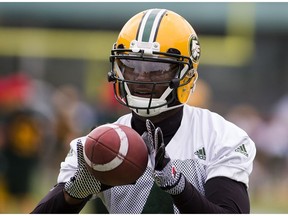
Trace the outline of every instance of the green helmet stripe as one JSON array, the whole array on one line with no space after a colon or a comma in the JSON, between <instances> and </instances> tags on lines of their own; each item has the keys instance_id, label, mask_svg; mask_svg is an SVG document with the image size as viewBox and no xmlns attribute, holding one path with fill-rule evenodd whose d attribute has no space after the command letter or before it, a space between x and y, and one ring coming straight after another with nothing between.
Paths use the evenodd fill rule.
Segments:
<instances>
[{"instance_id":1,"label":"green helmet stripe","mask_svg":"<svg viewBox=\"0 0 288 216\"><path fill-rule=\"evenodd\" d=\"M142 40L144 42L148 42L150 37L151 32L153 24L157 14L160 11L158 10L153 10L150 14L146 22L143 33Z\"/></svg>"},{"instance_id":2,"label":"green helmet stripe","mask_svg":"<svg viewBox=\"0 0 288 216\"><path fill-rule=\"evenodd\" d=\"M166 10L160 9L152 9L148 11L147 11L144 16L140 26L139 28L139 32L137 40L139 41L146 42L152 42L154 41L156 37L155 36L157 35L158 27L164 14Z\"/></svg>"}]
</instances>

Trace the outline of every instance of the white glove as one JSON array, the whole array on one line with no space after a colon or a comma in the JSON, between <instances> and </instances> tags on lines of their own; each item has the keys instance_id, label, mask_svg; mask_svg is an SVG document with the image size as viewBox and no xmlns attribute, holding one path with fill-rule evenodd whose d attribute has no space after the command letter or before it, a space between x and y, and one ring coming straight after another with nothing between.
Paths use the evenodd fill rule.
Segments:
<instances>
[{"instance_id":1,"label":"white glove","mask_svg":"<svg viewBox=\"0 0 288 216\"><path fill-rule=\"evenodd\" d=\"M96 194L111 187L103 184L94 177L89 171L86 167L83 155L83 146L80 139L79 139L77 143L77 150L78 168L74 176L70 178L70 180L69 181L65 183L65 187L64 187L66 191L71 197L79 199L83 199L89 196L89 195Z\"/></svg>"},{"instance_id":2,"label":"white glove","mask_svg":"<svg viewBox=\"0 0 288 216\"><path fill-rule=\"evenodd\" d=\"M175 166L171 162L170 156L166 153L162 130L157 126L156 130L154 125L151 121L147 119L146 124L147 132L144 132L142 136L147 146L153 170L153 177L157 185L163 190L172 195L178 195L184 190L185 186L185 179L184 175L176 170Z\"/></svg>"}]
</instances>

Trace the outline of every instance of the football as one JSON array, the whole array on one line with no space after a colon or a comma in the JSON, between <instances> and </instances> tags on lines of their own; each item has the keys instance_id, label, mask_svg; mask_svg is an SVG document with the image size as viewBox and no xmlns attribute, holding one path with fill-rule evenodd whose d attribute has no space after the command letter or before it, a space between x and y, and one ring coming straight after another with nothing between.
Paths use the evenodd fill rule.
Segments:
<instances>
[{"instance_id":1,"label":"football","mask_svg":"<svg viewBox=\"0 0 288 216\"><path fill-rule=\"evenodd\" d=\"M141 136L133 129L127 126L118 124L105 124L97 127L88 134L84 146L84 158L88 169L95 177L97 179L104 184L112 186L131 184L135 183L138 178L143 174L147 166L148 158L148 151L145 143Z\"/></svg>"}]
</instances>

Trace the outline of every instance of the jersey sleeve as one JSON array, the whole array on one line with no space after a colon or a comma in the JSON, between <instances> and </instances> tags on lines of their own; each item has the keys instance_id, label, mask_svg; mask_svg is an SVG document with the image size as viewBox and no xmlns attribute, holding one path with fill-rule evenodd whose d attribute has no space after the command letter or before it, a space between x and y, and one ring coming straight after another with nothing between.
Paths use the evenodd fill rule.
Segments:
<instances>
[{"instance_id":1,"label":"jersey sleeve","mask_svg":"<svg viewBox=\"0 0 288 216\"><path fill-rule=\"evenodd\" d=\"M77 159L77 143L80 138L82 144L85 143L86 137L81 137L76 139L75 139L70 142L70 149L64 161L62 162L61 163L60 168L60 172L58 176L57 181L59 183L63 182L67 182L71 177L73 177L76 171L78 166Z\"/></svg>"},{"instance_id":2,"label":"jersey sleeve","mask_svg":"<svg viewBox=\"0 0 288 216\"><path fill-rule=\"evenodd\" d=\"M216 129L211 135L209 151L209 161L207 165L207 177L206 181L212 178L217 177L227 177L236 181L243 182L248 188L249 179L249 175L251 174L253 167L253 161L256 154L256 150L254 142L250 139L246 132L235 125L223 119L219 119L220 121L216 123Z\"/></svg>"}]
</instances>

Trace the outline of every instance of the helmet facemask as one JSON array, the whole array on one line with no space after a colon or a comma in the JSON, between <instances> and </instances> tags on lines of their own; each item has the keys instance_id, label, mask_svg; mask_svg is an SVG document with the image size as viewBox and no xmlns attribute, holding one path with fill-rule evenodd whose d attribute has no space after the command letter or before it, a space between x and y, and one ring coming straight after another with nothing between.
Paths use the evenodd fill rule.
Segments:
<instances>
[{"instance_id":1,"label":"helmet facemask","mask_svg":"<svg viewBox=\"0 0 288 216\"><path fill-rule=\"evenodd\" d=\"M153 116L165 111L167 111L184 105L179 102L177 95L177 89L186 85L190 82L192 78L191 74L194 69L191 69L192 63L187 57L172 53L161 53L152 51L151 55L147 55L141 50L136 53L131 50L118 49L114 49L111 56L112 70L110 73L110 78L113 77L114 85L114 90L116 98L120 103L128 107L141 116ZM136 75L141 76L146 76L145 80L136 78ZM186 58L187 62L182 60ZM135 72L126 72L130 70ZM140 70L140 66L144 69Z\"/></svg>"}]
</instances>

